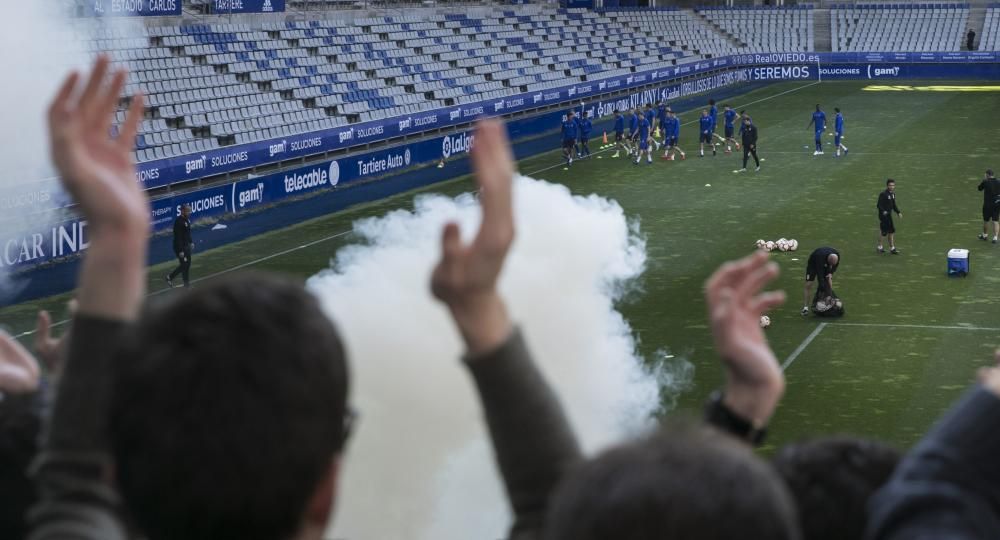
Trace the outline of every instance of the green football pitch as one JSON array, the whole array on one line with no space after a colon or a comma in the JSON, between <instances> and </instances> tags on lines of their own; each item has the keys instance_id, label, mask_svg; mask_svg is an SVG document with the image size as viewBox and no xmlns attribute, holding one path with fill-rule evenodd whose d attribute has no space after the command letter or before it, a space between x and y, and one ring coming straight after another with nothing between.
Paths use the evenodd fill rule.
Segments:
<instances>
[{"instance_id":1,"label":"green football pitch","mask_svg":"<svg viewBox=\"0 0 1000 540\"><path fill-rule=\"evenodd\" d=\"M981 194L975 189L986 168L1000 168L1000 92L971 84L909 81L907 87L877 88L860 82L774 85L730 100L737 109L746 108L760 128L761 171L735 174L741 154L697 157L695 111L683 114L682 145L689 156L683 161L635 165L606 151L565 170L556 151L522 161L518 167L527 175L567 185L576 194L596 193L617 200L631 218L639 218L650 256L639 294L629 296L619 307L639 337L640 352L651 360L662 349L686 358L695 365L694 380L676 400L679 410L697 411L707 394L722 382L705 317L701 284L720 263L749 253L755 239L797 238L799 251L773 254L783 270L776 286L789 292L789 303L772 314L773 324L766 332L777 355L787 368L788 392L771 426L771 446L813 434L847 432L882 438L902 446L911 445L973 379L976 368L989 362L1000 338L1000 247L976 239L981 226ZM352 242L351 222L411 205L413 191L196 255L193 274L203 278L246 267L283 272L305 278L324 268L338 247ZM823 245L838 247L843 257L835 284L848 312L844 319L825 321L800 316L805 261L810 250ZM875 202L887 176L896 179L898 202L904 216L896 222L901 255L877 255ZM834 158L831 136L825 136L827 154L813 157L813 130L807 126L815 103L822 103L832 126L834 106L845 112L848 156ZM0 320L14 333L31 330L37 308L54 310L57 319L64 315L65 295L0 309ZM946 251L956 247L971 249L971 274L965 278L946 277ZM472 189L470 178L458 178L424 190L452 195ZM150 286L155 295L162 293L166 263L150 270Z\"/></svg>"}]
</instances>

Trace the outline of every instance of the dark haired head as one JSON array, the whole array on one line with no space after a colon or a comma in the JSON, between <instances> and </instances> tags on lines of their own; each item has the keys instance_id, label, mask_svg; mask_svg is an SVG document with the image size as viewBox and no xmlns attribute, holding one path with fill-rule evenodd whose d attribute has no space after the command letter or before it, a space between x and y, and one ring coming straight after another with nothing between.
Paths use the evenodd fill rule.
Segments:
<instances>
[{"instance_id":1,"label":"dark haired head","mask_svg":"<svg viewBox=\"0 0 1000 540\"><path fill-rule=\"evenodd\" d=\"M346 438L348 371L344 350L336 331L314 297L299 284L268 275L250 273L223 279L149 310L140 318L120 351L116 368L110 423L110 435L119 487L132 518L150 540L238 538L242 540L290 539L305 525L324 526L333 497L338 456Z\"/></svg>"},{"instance_id":2,"label":"dark haired head","mask_svg":"<svg viewBox=\"0 0 1000 540\"><path fill-rule=\"evenodd\" d=\"M821 109L820 104L816 104L816 111L820 111Z\"/></svg>"},{"instance_id":3,"label":"dark haired head","mask_svg":"<svg viewBox=\"0 0 1000 540\"><path fill-rule=\"evenodd\" d=\"M994 177L994 173L992 169L987 169L986 174L987 176L991 178Z\"/></svg>"},{"instance_id":4,"label":"dark haired head","mask_svg":"<svg viewBox=\"0 0 1000 540\"><path fill-rule=\"evenodd\" d=\"M841 110L837 107L834 108L835 112L839 113L840 111Z\"/></svg>"},{"instance_id":5,"label":"dark haired head","mask_svg":"<svg viewBox=\"0 0 1000 540\"><path fill-rule=\"evenodd\" d=\"M890 178L889 177L886 181L886 184L887 186L892 183L895 183L894 179Z\"/></svg>"},{"instance_id":6,"label":"dark haired head","mask_svg":"<svg viewBox=\"0 0 1000 540\"><path fill-rule=\"evenodd\" d=\"M695 538L702 540L743 540L751 538L779 540L800 538L793 503L783 483L770 466L755 456L748 446L709 427L673 421L661 431L643 439L611 449L571 471L552 496L544 540L653 540Z\"/></svg>"},{"instance_id":7,"label":"dark haired head","mask_svg":"<svg viewBox=\"0 0 1000 540\"><path fill-rule=\"evenodd\" d=\"M715 103L716 103L714 99L709 99L708 102L709 105L715 105Z\"/></svg>"},{"instance_id":8,"label":"dark haired head","mask_svg":"<svg viewBox=\"0 0 1000 540\"><path fill-rule=\"evenodd\" d=\"M797 502L803 537L812 540L862 539L867 519L866 505L869 499L891 476L901 457L898 451L882 443L848 436L823 438L787 445L780 450L773 460L774 466L785 481Z\"/></svg>"},{"instance_id":9,"label":"dark haired head","mask_svg":"<svg viewBox=\"0 0 1000 540\"><path fill-rule=\"evenodd\" d=\"M7 394L0 399L0 538L9 539L27 538L26 513L37 500L37 492L33 482L28 475L28 470L37 450L37 443L41 427L41 418L39 404L39 394L27 394L23 395Z\"/></svg>"}]
</instances>

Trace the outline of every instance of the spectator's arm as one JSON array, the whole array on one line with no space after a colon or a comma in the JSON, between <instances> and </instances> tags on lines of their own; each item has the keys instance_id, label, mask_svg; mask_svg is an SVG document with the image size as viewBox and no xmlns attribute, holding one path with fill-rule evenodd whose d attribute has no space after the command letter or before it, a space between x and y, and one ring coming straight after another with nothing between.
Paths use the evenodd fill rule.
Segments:
<instances>
[{"instance_id":1,"label":"spectator's arm","mask_svg":"<svg viewBox=\"0 0 1000 540\"><path fill-rule=\"evenodd\" d=\"M726 384L723 396L723 405L758 430L765 427L773 414L784 392L785 384L784 376L760 326L760 317L786 300L783 292L760 292L763 288L777 277L779 271L776 263L768 262L767 252L758 251L740 260L723 264L706 282L705 291L708 313L717 352L721 358L726 371Z\"/></svg>"},{"instance_id":2,"label":"spectator's arm","mask_svg":"<svg viewBox=\"0 0 1000 540\"><path fill-rule=\"evenodd\" d=\"M1000 431L996 428L1000 420L1000 396L980 386L966 394L902 461L888 484L879 491L869 504L869 523L866 538L870 540L927 540L936 539L963 540L986 540L1000 538Z\"/></svg>"},{"instance_id":3,"label":"spectator's arm","mask_svg":"<svg viewBox=\"0 0 1000 540\"><path fill-rule=\"evenodd\" d=\"M444 228L441 260L433 273L431 286L433 294L447 306L467 347L466 361L478 388L500 468L515 515L511 537L526 540L540 537L549 495L567 467L579 458L578 447L557 400L534 365L519 332L514 330L504 303L497 291L497 281L514 236L514 225L512 205L513 158L502 123L484 120L478 127L472 157L480 192L483 215L481 227L471 245L462 245L457 225L449 224Z\"/></svg>"},{"instance_id":4,"label":"spectator's arm","mask_svg":"<svg viewBox=\"0 0 1000 540\"><path fill-rule=\"evenodd\" d=\"M109 84L104 84L110 61L101 56L84 88L78 92L76 74L69 76L49 110L49 127L53 157L64 187L74 197L89 225L90 244L79 275L78 309L54 410L34 471L40 491L40 501L30 515L31 539L117 540L126 536L116 512L117 497L110 483L110 462L107 439L107 423L113 353L122 330L137 316L145 291L145 265L149 226L149 202L136 181L131 153L143 108L141 95L133 98L130 111L117 139L109 137L112 118L125 82L125 71L116 71Z\"/></svg>"}]
</instances>

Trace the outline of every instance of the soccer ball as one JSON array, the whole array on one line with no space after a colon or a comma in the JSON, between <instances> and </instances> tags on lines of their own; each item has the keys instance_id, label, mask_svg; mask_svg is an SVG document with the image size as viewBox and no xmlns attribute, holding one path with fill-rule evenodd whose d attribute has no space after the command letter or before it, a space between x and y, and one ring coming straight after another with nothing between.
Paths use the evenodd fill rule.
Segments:
<instances>
[{"instance_id":1,"label":"soccer ball","mask_svg":"<svg viewBox=\"0 0 1000 540\"><path fill-rule=\"evenodd\" d=\"M780 251L784 252L789 251L790 247L788 243L786 242L780 242L778 248L779 246Z\"/></svg>"},{"instance_id":2,"label":"soccer ball","mask_svg":"<svg viewBox=\"0 0 1000 540\"><path fill-rule=\"evenodd\" d=\"M770 318L766 315L764 315L760 317L760 321L759 321L761 328L766 328L770 326L771 322Z\"/></svg>"},{"instance_id":3,"label":"soccer ball","mask_svg":"<svg viewBox=\"0 0 1000 540\"><path fill-rule=\"evenodd\" d=\"M798 246L798 241L794 239L790 239L792 240L789 240L789 248L792 252L793 251L797 250Z\"/></svg>"},{"instance_id":4,"label":"soccer ball","mask_svg":"<svg viewBox=\"0 0 1000 540\"><path fill-rule=\"evenodd\" d=\"M772 241L767 241L766 240L764 249L769 252L774 250L775 248L775 243Z\"/></svg>"},{"instance_id":5,"label":"soccer ball","mask_svg":"<svg viewBox=\"0 0 1000 540\"><path fill-rule=\"evenodd\" d=\"M756 248L761 249L765 247L766 242L762 239L758 239L755 243Z\"/></svg>"}]
</instances>

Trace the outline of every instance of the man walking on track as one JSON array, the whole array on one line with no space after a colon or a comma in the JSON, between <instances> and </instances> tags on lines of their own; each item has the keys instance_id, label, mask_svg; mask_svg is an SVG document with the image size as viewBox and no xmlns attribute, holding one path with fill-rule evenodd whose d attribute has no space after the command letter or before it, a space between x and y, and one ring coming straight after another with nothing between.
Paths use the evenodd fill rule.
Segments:
<instances>
[{"instance_id":1,"label":"man walking on track","mask_svg":"<svg viewBox=\"0 0 1000 540\"><path fill-rule=\"evenodd\" d=\"M191 225L189 217L191 213L191 207L185 204L181 208L181 213L174 222L173 231L173 250L179 262L178 267L171 272L166 278L167 285L172 288L174 287L173 280L179 273L182 277L184 287L190 287L190 271L193 242L191 234Z\"/></svg>"}]
</instances>

